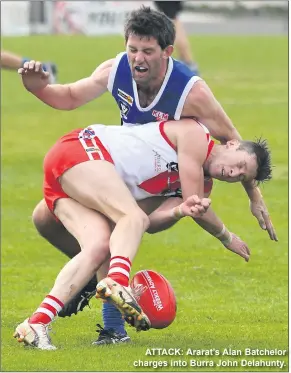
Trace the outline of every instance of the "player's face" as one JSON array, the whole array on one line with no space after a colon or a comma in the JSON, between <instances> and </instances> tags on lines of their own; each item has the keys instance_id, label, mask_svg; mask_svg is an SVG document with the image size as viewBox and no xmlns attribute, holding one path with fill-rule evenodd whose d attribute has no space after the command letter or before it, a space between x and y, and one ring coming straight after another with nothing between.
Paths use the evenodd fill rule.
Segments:
<instances>
[{"instance_id":1,"label":"player's face","mask_svg":"<svg viewBox=\"0 0 291 373\"><path fill-rule=\"evenodd\" d=\"M246 151L242 150L237 150L239 146L239 142L234 141L230 141L220 153L214 158L209 167L209 172L211 176L219 180L224 181L231 183L241 181L248 181L253 180L256 176L258 166L255 154L250 154Z\"/></svg>"},{"instance_id":2,"label":"player's face","mask_svg":"<svg viewBox=\"0 0 291 373\"><path fill-rule=\"evenodd\" d=\"M155 79L161 78L161 74L164 74L165 70L165 66L167 66L167 61L172 51L172 46L167 47L165 50L162 50L158 43L156 39L152 37L143 37L133 34L129 36L126 46L126 49L133 78L137 84L148 84Z\"/></svg>"}]
</instances>

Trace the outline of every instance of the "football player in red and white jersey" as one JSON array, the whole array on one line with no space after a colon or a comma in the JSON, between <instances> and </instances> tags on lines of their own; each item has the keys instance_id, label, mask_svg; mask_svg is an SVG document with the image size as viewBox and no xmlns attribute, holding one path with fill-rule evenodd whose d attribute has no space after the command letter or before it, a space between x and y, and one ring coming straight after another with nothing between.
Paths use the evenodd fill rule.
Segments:
<instances>
[{"instance_id":1,"label":"football player in red and white jersey","mask_svg":"<svg viewBox=\"0 0 291 373\"><path fill-rule=\"evenodd\" d=\"M44 196L49 208L78 242L82 251L68 262L59 274L52 289L33 315L16 328L15 335L19 340L41 349L54 349L47 332L47 327L62 308L88 281L108 257L108 246L110 250L110 265L107 277L97 284L97 297L108 300L117 307L129 323L139 330L148 330L151 324L128 287L132 260L134 259L142 237L156 218L160 223L174 217L178 219L186 215L195 218L203 216L210 206L210 200L204 197L204 174L222 181L230 182L249 181L265 181L271 178L270 154L265 141L254 142L233 140L224 145L215 145L204 127L190 119L185 119L178 121L173 121L129 127L95 125L83 130L76 130L62 137L47 153L44 163ZM172 210L157 211L152 215L147 215L138 205L136 200L165 195L171 191L173 179L175 186L182 188L183 202ZM151 163L151 167L144 169L144 157L137 157L139 148L143 142L144 146L142 154L154 153L153 157L146 160ZM213 227L212 234L216 236L225 235L225 228L221 225ZM107 244L102 248L96 241L96 231L102 232L102 241ZM145 181L154 180L154 184L140 184L140 173ZM129 168L133 158L137 160L135 168ZM126 140L127 148L120 149L119 143L123 145ZM247 260L249 253L246 247L244 254ZM167 178L158 178L165 173ZM155 161L159 155L159 166Z\"/></svg>"}]
</instances>

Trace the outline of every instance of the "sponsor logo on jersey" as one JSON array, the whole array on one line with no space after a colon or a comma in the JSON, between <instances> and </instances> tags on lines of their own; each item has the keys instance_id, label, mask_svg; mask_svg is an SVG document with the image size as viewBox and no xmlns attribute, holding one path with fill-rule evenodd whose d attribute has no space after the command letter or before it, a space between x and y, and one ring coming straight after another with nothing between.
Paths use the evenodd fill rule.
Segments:
<instances>
[{"instance_id":1,"label":"sponsor logo on jersey","mask_svg":"<svg viewBox=\"0 0 291 373\"><path fill-rule=\"evenodd\" d=\"M84 150L89 153L96 152L100 152L100 149L97 147L89 147Z\"/></svg>"},{"instance_id":2,"label":"sponsor logo on jersey","mask_svg":"<svg viewBox=\"0 0 291 373\"><path fill-rule=\"evenodd\" d=\"M130 106L126 103L121 100L119 100L118 103L118 105L120 109L121 116L122 118L127 119L127 116L130 110Z\"/></svg>"},{"instance_id":3,"label":"sponsor logo on jersey","mask_svg":"<svg viewBox=\"0 0 291 373\"><path fill-rule=\"evenodd\" d=\"M169 114L164 113L160 111L154 110L153 110L152 114L156 119L158 121L163 121L168 120Z\"/></svg>"},{"instance_id":4,"label":"sponsor logo on jersey","mask_svg":"<svg viewBox=\"0 0 291 373\"><path fill-rule=\"evenodd\" d=\"M120 89L118 87L118 96L121 98L131 106L132 106L133 102L133 97L128 94Z\"/></svg>"},{"instance_id":5,"label":"sponsor logo on jersey","mask_svg":"<svg viewBox=\"0 0 291 373\"><path fill-rule=\"evenodd\" d=\"M155 164L154 162L155 171L156 173L160 173L162 170L161 159L161 155L155 151L153 149L154 155L154 160Z\"/></svg>"},{"instance_id":6,"label":"sponsor logo on jersey","mask_svg":"<svg viewBox=\"0 0 291 373\"><path fill-rule=\"evenodd\" d=\"M92 128L88 128L84 130L79 134L79 138L87 139L91 139L94 138L95 134L94 130Z\"/></svg>"},{"instance_id":7,"label":"sponsor logo on jersey","mask_svg":"<svg viewBox=\"0 0 291 373\"><path fill-rule=\"evenodd\" d=\"M144 181L137 186L140 188L151 194L156 195L170 196L177 195L181 186L180 182L178 164L175 162L171 162L166 166L167 170L158 174L152 178Z\"/></svg>"}]
</instances>

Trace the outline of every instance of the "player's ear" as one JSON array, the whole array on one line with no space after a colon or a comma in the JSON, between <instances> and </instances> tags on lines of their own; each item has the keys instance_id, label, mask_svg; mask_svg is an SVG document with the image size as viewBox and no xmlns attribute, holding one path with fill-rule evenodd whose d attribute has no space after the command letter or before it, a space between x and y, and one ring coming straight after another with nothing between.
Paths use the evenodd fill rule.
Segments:
<instances>
[{"instance_id":1,"label":"player's ear","mask_svg":"<svg viewBox=\"0 0 291 373\"><path fill-rule=\"evenodd\" d=\"M168 58L171 56L174 50L174 47L171 45L167 46L163 51L163 58L167 59Z\"/></svg>"},{"instance_id":2,"label":"player's ear","mask_svg":"<svg viewBox=\"0 0 291 373\"><path fill-rule=\"evenodd\" d=\"M235 147L239 147L240 143L238 140L235 139L227 141L226 146L228 148Z\"/></svg>"}]
</instances>

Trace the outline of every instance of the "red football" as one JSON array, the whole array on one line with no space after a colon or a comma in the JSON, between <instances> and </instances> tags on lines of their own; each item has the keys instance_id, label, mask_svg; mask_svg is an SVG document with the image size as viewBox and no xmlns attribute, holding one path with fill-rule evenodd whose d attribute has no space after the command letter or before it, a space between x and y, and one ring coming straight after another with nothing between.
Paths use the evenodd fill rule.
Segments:
<instances>
[{"instance_id":1,"label":"red football","mask_svg":"<svg viewBox=\"0 0 291 373\"><path fill-rule=\"evenodd\" d=\"M150 320L152 328L159 329L165 328L171 324L174 320L176 315L176 300L174 292L168 280L160 274L151 270L143 270L136 273L132 279L130 285L135 291L136 297L141 307Z\"/></svg>"}]
</instances>

